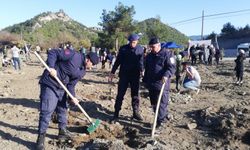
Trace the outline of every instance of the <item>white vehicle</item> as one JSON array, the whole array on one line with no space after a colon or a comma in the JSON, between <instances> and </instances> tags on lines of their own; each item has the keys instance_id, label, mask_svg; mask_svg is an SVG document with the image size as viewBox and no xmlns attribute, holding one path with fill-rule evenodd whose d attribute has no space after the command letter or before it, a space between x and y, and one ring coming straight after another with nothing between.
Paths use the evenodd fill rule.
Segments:
<instances>
[{"instance_id":1,"label":"white vehicle","mask_svg":"<svg viewBox=\"0 0 250 150\"><path fill-rule=\"evenodd\" d=\"M240 48L241 49L245 51L245 55L250 57L250 51L249 53L250 49L250 43L241 43L243 44L239 44L237 47L237 52L239 53Z\"/></svg>"}]
</instances>

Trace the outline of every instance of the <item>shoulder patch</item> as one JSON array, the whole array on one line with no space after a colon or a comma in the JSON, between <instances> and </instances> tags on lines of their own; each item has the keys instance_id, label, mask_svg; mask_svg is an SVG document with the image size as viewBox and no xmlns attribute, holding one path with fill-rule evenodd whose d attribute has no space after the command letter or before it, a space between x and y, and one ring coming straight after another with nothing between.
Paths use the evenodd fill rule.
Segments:
<instances>
[{"instance_id":1,"label":"shoulder patch","mask_svg":"<svg viewBox=\"0 0 250 150\"><path fill-rule=\"evenodd\" d=\"M170 62L171 64L175 64L175 58L174 57L170 57Z\"/></svg>"}]
</instances>

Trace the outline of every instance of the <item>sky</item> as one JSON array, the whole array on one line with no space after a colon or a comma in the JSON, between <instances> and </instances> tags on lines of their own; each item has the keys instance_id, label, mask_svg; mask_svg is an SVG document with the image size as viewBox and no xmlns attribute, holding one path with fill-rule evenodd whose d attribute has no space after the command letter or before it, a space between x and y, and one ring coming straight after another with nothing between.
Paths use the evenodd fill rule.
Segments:
<instances>
[{"instance_id":1,"label":"sky","mask_svg":"<svg viewBox=\"0 0 250 150\"><path fill-rule=\"evenodd\" d=\"M98 27L98 23L101 22L101 17L104 8L108 11L113 11L118 4L120 2L127 6L134 6L136 13L133 18L138 21L142 21L149 18L155 17L159 17L163 23L167 24L188 36L195 35L201 35L201 31L202 21L201 22L202 11L204 11L204 16L209 15L246 10L246 11L204 18L204 23L203 34L206 35L214 32L219 34L224 24L229 22L237 28L239 27L243 27L250 23L250 0L119 0L121 1L113 0L10 0L10 1L1 1L0 18L0 29L25 21L43 12L51 11L56 12L61 9L73 19L89 27ZM177 22L199 17L201 18L194 20L177 24L175 23Z\"/></svg>"}]
</instances>

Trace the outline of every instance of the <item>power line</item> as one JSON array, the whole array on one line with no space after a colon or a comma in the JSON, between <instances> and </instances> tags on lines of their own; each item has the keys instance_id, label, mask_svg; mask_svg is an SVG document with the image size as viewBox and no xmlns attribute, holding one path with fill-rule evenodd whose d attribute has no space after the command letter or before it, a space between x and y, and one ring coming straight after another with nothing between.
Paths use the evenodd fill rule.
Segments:
<instances>
[{"instance_id":1,"label":"power line","mask_svg":"<svg viewBox=\"0 0 250 150\"><path fill-rule=\"evenodd\" d=\"M241 10L235 11L220 13L208 15L204 15L204 19L205 18L211 17L224 15L229 14L238 13L243 12L250 11L250 9L245 9ZM188 22L200 19L203 17L199 16L201 17L197 17L193 18L180 21L173 23L169 24L172 25L179 24Z\"/></svg>"},{"instance_id":2,"label":"power line","mask_svg":"<svg viewBox=\"0 0 250 150\"><path fill-rule=\"evenodd\" d=\"M210 18L204 18L204 20L214 20L222 18L237 17L237 16L248 15L250 14L250 12L241 14L230 15L224 16L214 17L214 16ZM176 26L174 27L179 26L192 23L199 22L201 21L201 17L199 20L195 20L187 22L181 23L173 26Z\"/></svg>"}]
</instances>

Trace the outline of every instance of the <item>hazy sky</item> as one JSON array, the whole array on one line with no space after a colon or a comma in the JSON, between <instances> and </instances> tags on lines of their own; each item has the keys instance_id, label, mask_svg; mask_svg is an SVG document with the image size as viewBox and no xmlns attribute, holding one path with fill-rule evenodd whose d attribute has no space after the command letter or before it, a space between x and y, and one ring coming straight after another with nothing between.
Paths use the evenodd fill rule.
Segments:
<instances>
[{"instance_id":1,"label":"hazy sky","mask_svg":"<svg viewBox=\"0 0 250 150\"><path fill-rule=\"evenodd\" d=\"M250 0L171 0L120 0L124 5L129 6L134 5L136 13L134 19L141 21L148 18L160 16L161 21L175 28L181 32L189 36L192 35L201 35L201 19L199 19L179 24L173 24L177 22L202 16L202 9L205 15L209 15L221 13L232 12L249 9L248 11L240 12L205 18L204 25L204 34L210 34L213 30L218 34L225 23L230 22L236 27L243 27L247 24L250 24ZM61 9L75 20L89 27L98 26L103 9L105 9L109 11L114 9L117 5L119 1L115 0L12 0L8 1L1 1L0 18L0 29L1 29L14 24L19 23L31 18L40 13L50 11L55 12Z\"/></svg>"}]
</instances>

